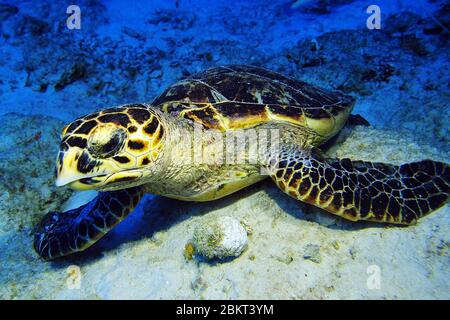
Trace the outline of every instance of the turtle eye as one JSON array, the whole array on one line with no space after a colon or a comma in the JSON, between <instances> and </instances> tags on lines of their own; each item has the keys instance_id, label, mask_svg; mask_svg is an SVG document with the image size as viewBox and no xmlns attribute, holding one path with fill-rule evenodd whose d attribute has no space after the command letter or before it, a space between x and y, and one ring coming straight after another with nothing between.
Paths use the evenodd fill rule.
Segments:
<instances>
[{"instance_id":1,"label":"turtle eye","mask_svg":"<svg viewBox=\"0 0 450 320\"><path fill-rule=\"evenodd\" d=\"M97 158L106 159L114 156L118 154L122 149L127 135L126 131L122 129L110 124L98 126L92 133L89 139L88 144L88 150L91 155Z\"/></svg>"}]
</instances>

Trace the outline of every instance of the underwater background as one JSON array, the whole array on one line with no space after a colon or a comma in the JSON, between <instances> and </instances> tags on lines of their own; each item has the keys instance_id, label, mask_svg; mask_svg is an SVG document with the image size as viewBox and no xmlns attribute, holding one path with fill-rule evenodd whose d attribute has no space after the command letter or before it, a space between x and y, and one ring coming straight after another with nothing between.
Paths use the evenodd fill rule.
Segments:
<instances>
[{"instance_id":1,"label":"underwater background","mask_svg":"<svg viewBox=\"0 0 450 320\"><path fill-rule=\"evenodd\" d=\"M149 102L175 81L207 68L227 64L248 64L265 67L289 76L327 88L340 90L358 99L353 113L361 114L372 125L342 130L327 155L398 164L428 158L449 163L450 93L449 53L450 5L447 1L431 0L402 1L300 0L207 1L203 0L101 1L87 0L65 1L10 1L0 2L0 189L0 299L399 299L450 299L450 210L447 205L408 228L367 223L352 223L287 197L270 181L264 181L223 199L208 203L189 203L148 195L131 215L95 245L82 253L51 262L40 260L32 246L35 227L47 212L77 207L94 196L94 192L78 193L54 186L55 162L62 126L80 116L123 103ZM209 262L186 255L186 248L195 227L205 219L224 214L245 222L251 230L246 251L239 258L224 262ZM81 9L81 29L69 29L66 24L68 6L74 4ZM374 3L381 9L381 29L369 29L367 8Z\"/></svg>"}]
</instances>

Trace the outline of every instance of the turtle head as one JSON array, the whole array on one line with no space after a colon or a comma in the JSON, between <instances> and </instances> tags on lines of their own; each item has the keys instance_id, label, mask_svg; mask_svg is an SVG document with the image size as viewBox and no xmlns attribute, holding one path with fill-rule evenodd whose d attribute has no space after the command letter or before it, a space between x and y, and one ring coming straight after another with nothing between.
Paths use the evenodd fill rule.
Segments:
<instances>
[{"instance_id":1,"label":"turtle head","mask_svg":"<svg viewBox=\"0 0 450 320\"><path fill-rule=\"evenodd\" d=\"M66 185L76 190L111 190L122 189L142 184L145 178L151 174L161 152L164 138L164 129L161 120L149 106L141 104L133 104L110 109L80 118L66 126L62 131L60 148L57 161L57 175L56 186Z\"/></svg>"}]
</instances>

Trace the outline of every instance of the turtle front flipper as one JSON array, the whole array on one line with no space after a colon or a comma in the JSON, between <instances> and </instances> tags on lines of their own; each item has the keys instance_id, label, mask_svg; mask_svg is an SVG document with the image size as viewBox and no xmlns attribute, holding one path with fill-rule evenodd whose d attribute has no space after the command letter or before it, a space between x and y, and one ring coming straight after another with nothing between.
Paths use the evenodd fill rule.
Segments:
<instances>
[{"instance_id":1,"label":"turtle front flipper","mask_svg":"<svg viewBox=\"0 0 450 320\"><path fill-rule=\"evenodd\" d=\"M142 186L116 191L104 192L100 192L97 197L87 204L75 209L63 213L51 212L44 216L34 239L34 247L37 253L45 260L49 260L84 250L89 247L97 241L128 215L136 206L140 200L143 194Z\"/></svg>"},{"instance_id":2,"label":"turtle front flipper","mask_svg":"<svg viewBox=\"0 0 450 320\"><path fill-rule=\"evenodd\" d=\"M329 212L353 221L363 220L410 225L415 223L417 219L429 213L445 204L450 193L450 171L449 164L428 160L404 164L399 166L346 159L326 159L314 148L308 151L288 149L282 151L278 160L272 162L269 169L273 179L284 192L297 199L321 208Z\"/></svg>"}]
</instances>

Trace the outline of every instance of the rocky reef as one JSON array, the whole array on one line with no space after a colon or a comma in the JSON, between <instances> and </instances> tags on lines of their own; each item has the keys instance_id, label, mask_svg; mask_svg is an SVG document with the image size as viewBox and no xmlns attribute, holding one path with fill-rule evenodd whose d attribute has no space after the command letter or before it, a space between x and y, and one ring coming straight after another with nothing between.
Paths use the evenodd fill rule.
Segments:
<instances>
[{"instance_id":1,"label":"rocky reef","mask_svg":"<svg viewBox=\"0 0 450 320\"><path fill-rule=\"evenodd\" d=\"M56 210L68 199L71 194L70 190L59 189L54 186L55 157L58 147L60 130L63 125L61 121L51 117L35 116L27 117L16 114L7 114L0 117L4 135L0 143L0 183L2 192L0 200L0 209L2 216L0 223L0 231L5 232L11 231L11 227L18 231L23 230L28 226L38 223L42 216L42 212Z\"/></svg>"}]
</instances>

